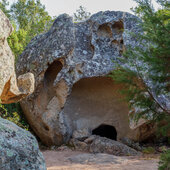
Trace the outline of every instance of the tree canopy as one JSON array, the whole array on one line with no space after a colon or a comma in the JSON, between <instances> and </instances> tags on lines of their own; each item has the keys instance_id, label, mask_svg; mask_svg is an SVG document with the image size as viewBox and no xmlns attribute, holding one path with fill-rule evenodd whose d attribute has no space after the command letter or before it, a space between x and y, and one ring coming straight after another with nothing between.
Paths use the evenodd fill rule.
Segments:
<instances>
[{"instance_id":1,"label":"tree canopy","mask_svg":"<svg viewBox=\"0 0 170 170\"><path fill-rule=\"evenodd\" d=\"M80 6L79 9L78 8L74 14L74 20L75 22L79 22L87 19L91 16L91 13L86 10L83 6Z\"/></svg>"},{"instance_id":2,"label":"tree canopy","mask_svg":"<svg viewBox=\"0 0 170 170\"><path fill-rule=\"evenodd\" d=\"M52 24L53 20L52 18L45 9L45 6L41 4L40 0L19 0L15 2L9 7L9 2L6 0L2 0L2 2L0 2L0 8L7 16L11 21L13 25L14 29L14 31L10 37L8 38L8 42L13 52L16 57L17 58L22 52L31 39L37 35L44 32L48 30Z\"/></svg>"}]
</instances>

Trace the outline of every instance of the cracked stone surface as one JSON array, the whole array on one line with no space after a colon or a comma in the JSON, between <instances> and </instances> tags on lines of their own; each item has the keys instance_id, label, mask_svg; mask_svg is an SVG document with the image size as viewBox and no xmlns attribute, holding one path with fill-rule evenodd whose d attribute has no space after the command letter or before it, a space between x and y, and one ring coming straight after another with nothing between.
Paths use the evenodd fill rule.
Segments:
<instances>
[{"instance_id":1,"label":"cracked stone surface","mask_svg":"<svg viewBox=\"0 0 170 170\"><path fill-rule=\"evenodd\" d=\"M70 138L74 130L80 130L86 128L90 131L102 124L106 124L114 126L117 130L118 138L127 137L134 140L140 141L150 135L152 127L146 127L143 122L136 128L130 129L128 119L128 108L126 103L120 102L121 96L116 92L120 87L113 82L107 75L113 70L115 66L114 62L117 58L122 56L122 53L129 44L135 46L139 44L127 32L132 31L137 34L141 31L137 23L138 18L131 14L124 12L106 11L93 14L88 20L74 24L71 17L66 14L60 15L55 21L53 25L48 32L37 36L30 43L19 58L17 65L17 74L23 74L29 71L35 75L35 92L21 102L22 109L32 128L44 144L49 145L60 145L67 142Z\"/></svg>"},{"instance_id":2,"label":"cracked stone surface","mask_svg":"<svg viewBox=\"0 0 170 170\"><path fill-rule=\"evenodd\" d=\"M34 91L34 75L31 73L27 73L23 75L20 75L16 80L16 77L14 63L15 62L14 57L10 48L7 42L7 40L8 36L12 33L13 29L8 19L3 13L0 9L0 97L1 103L6 103L6 104L10 103L14 103L17 102L23 98L30 94ZM18 85L17 83L18 80Z\"/></svg>"}]
</instances>

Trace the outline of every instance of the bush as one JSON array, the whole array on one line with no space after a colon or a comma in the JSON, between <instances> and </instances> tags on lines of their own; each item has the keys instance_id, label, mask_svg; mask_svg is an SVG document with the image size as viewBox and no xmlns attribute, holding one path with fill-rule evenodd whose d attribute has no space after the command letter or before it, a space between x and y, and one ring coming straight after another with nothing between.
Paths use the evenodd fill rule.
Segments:
<instances>
[{"instance_id":1,"label":"bush","mask_svg":"<svg viewBox=\"0 0 170 170\"><path fill-rule=\"evenodd\" d=\"M157 169L162 170L169 170L170 168L170 149L169 149L166 151L162 154L161 153L159 164L159 168Z\"/></svg>"},{"instance_id":2,"label":"bush","mask_svg":"<svg viewBox=\"0 0 170 170\"><path fill-rule=\"evenodd\" d=\"M145 148L141 151L146 154L151 154L155 153L155 149L152 147L148 147L146 148Z\"/></svg>"},{"instance_id":3,"label":"bush","mask_svg":"<svg viewBox=\"0 0 170 170\"><path fill-rule=\"evenodd\" d=\"M23 115L22 110L19 104L20 103L12 103L14 104L9 104L1 105L0 103L0 117L1 117L10 121L14 123L20 127L26 130L30 130L29 126L26 120Z\"/></svg>"}]
</instances>

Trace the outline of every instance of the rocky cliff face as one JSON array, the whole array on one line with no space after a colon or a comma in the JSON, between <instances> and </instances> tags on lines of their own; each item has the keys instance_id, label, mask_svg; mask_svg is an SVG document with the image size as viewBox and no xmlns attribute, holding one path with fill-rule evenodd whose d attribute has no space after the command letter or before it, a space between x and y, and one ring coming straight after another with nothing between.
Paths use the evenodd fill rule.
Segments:
<instances>
[{"instance_id":1,"label":"rocky cliff face","mask_svg":"<svg viewBox=\"0 0 170 170\"><path fill-rule=\"evenodd\" d=\"M9 21L5 15L3 14L1 10L0 11L0 95L1 103L14 103L19 101L20 100L24 97L30 94L34 91L34 77L32 73L27 73L18 77L17 81L16 78L14 63L15 62L14 57L7 42L7 37L11 34L13 29ZM18 80L18 85L17 83Z\"/></svg>"},{"instance_id":2,"label":"rocky cliff face","mask_svg":"<svg viewBox=\"0 0 170 170\"><path fill-rule=\"evenodd\" d=\"M21 103L24 113L35 132L46 145L59 145L69 140L74 130L82 129L86 127L91 131L102 124L114 126L117 131L118 139L126 136L135 140L141 140L147 137L151 132L152 127L141 125L136 129L130 130L128 120L128 108L126 104L119 101L121 97L117 92L118 87L110 78L106 77L114 68L114 62L118 56L122 56L122 53L129 44L136 46L138 45L134 38L129 36L128 31L134 31L137 35L140 30L137 24L138 18L126 12L121 12L107 11L105 12L100 12L91 16L88 20L78 23L73 23L72 18L65 14L61 15L57 18L49 31L34 38L27 47L19 59L17 66L18 74L23 74L29 71L35 75L35 92L24 100Z\"/></svg>"},{"instance_id":3,"label":"rocky cliff face","mask_svg":"<svg viewBox=\"0 0 170 170\"><path fill-rule=\"evenodd\" d=\"M4 119L0 118L0 170L22 169L27 170L33 169L40 170L45 170L46 168L44 159L42 154L39 149L37 141L33 135L29 132L20 128L13 123ZM14 57L9 47L7 42L7 38L12 31L12 27L9 21L0 9L0 103L6 103L17 102L29 94L33 92L34 88L34 77L32 73L27 73L18 77L18 87L16 77L14 66Z\"/></svg>"}]
</instances>

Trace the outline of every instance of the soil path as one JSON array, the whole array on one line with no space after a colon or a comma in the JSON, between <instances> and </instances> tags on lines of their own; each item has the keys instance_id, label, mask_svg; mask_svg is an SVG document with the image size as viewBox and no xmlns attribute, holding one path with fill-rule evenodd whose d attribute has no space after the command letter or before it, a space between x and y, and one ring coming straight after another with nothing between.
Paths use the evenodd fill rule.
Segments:
<instances>
[{"instance_id":1,"label":"soil path","mask_svg":"<svg viewBox=\"0 0 170 170\"><path fill-rule=\"evenodd\" d=\"M157 170L158 168L158 158L135 157L119 157L111 155L105 154L91 154L83 152L75 151L58 151L44 150L46 151L42 151L45 158L46 163L47 167L47 170Z\"/></svg>"}]
</instances>

